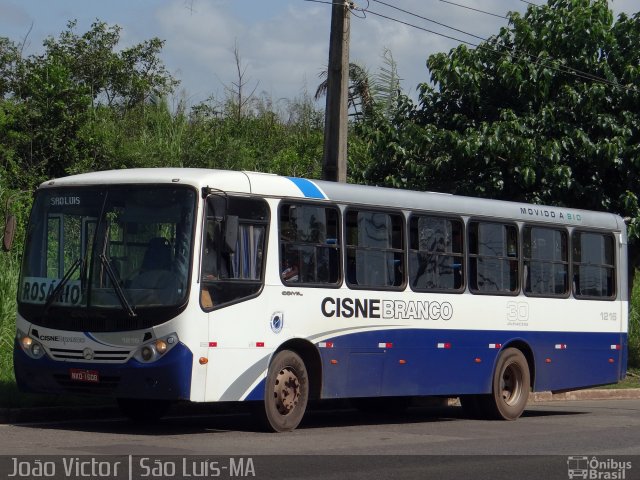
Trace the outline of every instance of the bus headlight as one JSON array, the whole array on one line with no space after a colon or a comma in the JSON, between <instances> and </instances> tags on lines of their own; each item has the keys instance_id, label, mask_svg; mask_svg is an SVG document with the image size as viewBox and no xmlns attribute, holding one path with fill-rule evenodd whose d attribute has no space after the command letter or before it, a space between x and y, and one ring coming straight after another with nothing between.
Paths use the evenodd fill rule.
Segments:
<instances>
[{"instance_id":1,"label":"bus headlight","mask_svg":"<svg viewBox=\"0 0 640 480\"><path fill-rule=\"evenodd\" d=\"M16 335L18 342L25 353L30 357L34 359L39 359L46 353L41 343L19 330L18 330Z\"/></svg>"},{"instance_id":2,"label":"bus headlight","mask_svg":"<svg viewBox=\"0 0 640 480\"><path fill-rule=\"evenodd\" d=\"M141 345L134 356L139 361L146 363L154 362L159 359L175 346L178 342L177 334L173 333L163 337Z\"/></svg>"},{"instance_id":3,"label":"bus headlight","mask_svg":"<svg viewBox=\"0 0 640 480\"><path fill-rule=\"evenodd\" d=\"M143 346L140 351L140 355L142 359L143 360L147 362L152 360L156 352L154 350L152 346L149 345Z\"/></svg>"}]
</instances>

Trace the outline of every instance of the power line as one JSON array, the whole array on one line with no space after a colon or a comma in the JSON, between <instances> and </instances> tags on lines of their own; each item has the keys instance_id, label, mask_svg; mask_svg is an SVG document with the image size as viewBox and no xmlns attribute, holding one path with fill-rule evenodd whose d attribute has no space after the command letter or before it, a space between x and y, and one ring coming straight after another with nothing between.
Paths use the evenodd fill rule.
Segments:
<instances>
[{"instance_id":1,"label":"power line","mask_svg":"<svg viewBox=\"0 0 640 480\"><path fill-rule=\"evenodd\" d=\"M501 15L475 8L465 5L456 3L448 0L440 0L441 2L449 4L463 8L481 13L492 16L500 18L508 19L508 17L504 15Z\"/></svg>"},{"instance_id":2,"label":"power line","mask_svg":"<svg viewBox=\"0 0 640 480\"><path fill-rule=\"evenodd\" d=\"M548 62L554 58L546 59L529 54L523 54L527 57L533 60L536 65L541 65L558 72L572 75L578 78L594 82L603 84L633 92L639 92L636 88L623 85L617 82L586 72L570 67L562 65L554 65ZM522 59L523 56L511 51L501 52L488 46L471 42L429 29L401 20L367 9L360 9L356 7L355 9L376 16L445 38L468 45L469 46L502 56L506 54L510 55L517 59ZM401 9L387 4L379 0L372 0L372 1L395 8L416 17L427 20L481 40L488 43L488 39L483 38L456 28L448 26L419 15Z\"/></svg>"},{"instance_id":3,"label":"power line","mask_svg":"<svg viewBox=\"0 0 640 480\"><path fill-rule=\"evenodd\" d=\"M529 54L520 55L512 51L507 51L501 52L485 45L475 43L455 37L423 27L386 15L373 11L369 9L369 1L375 2L397 10L407 14L438 25L478 39L488 44L488 39L476 35L456 28L400 8L389 4L380 0L367 0L367 8L357 7L353 2L349 2L351 9L351 13L358 12L362 12L363 16L357 18L366 18L366 14L370 14L376 16L419 30L458 42L499 56L510 55L516 59L523 59L525 56L534 61L536 65L543 66L560 73L568 74L578 78L615 87L632 92L639 92L636 88L623 85L617 82L586 72L564 65L555 65L548 62L555 59L552 58L547 59ZM333 5L335 3L344 4L344 2L336 2L321 0L303 0L309 2L329 4ZM446 3L462 6L446 0L439 0ZM526 3L531 3L526 0L520 0Z\"/></svg>"},{"instance_id":4,"label":"power line","mask_svg":"<svg viewBox=\"0 0 640 480\"><path fill-rule=\"evenodd\" d=\"M467 35L480 40L487 40L484 38L464 31L437 21L417 14L403 9L380 0L370 0L376 3L380 4L407 14L421 19L435 24L454 31ZM442 0L440 1L446 1Z\"/></svg>"},{"instance_id":5,"label":"power line","mask_svg":"<svg viewBox=\"0 0 640 480\"><path fill-rule=\"evenodd\" d=\"M422 27L412 24L408 22L390 17L386 15L375 12L371 10L367 10L366 13L386 19L420 30L430 33L452 40L469 45L475 47L480 47L480 45L471 42L438 32ZM467 35L475 36L471 34Z\"/></svg>"},{"instance_id":6,"label":"power line","mask_svg":"<svg viewBox=\"0 0 640 480\"><path fill-rule=\"evenodd\" d=\"M323 4L332 5L335 3L341 3L339 2L335 2L323 0L302 0L304 1L314 3L319 3Z\"/></svg>"}]
</instances>

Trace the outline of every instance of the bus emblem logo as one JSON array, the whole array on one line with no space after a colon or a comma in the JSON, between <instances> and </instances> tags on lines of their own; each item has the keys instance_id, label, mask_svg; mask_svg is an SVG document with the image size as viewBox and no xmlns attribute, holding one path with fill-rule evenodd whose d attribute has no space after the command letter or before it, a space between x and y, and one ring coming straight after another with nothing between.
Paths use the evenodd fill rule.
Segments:
<instances>
[{"instance_id":1,"label":"bus emblem logo","mask_svg":"<svg viewBox=\"0 0 640 480\"><path fill-rule=\"evenodd\" d=\"M86 360L91 360L94 358L94 354L93 350L89 348L85 348L83 351L83 358Z\"/></svg>"},{"instance_id":2,"label":"bus emblem logo","mask_svg":"<svg viewBox=\"0 0 640 480\"><path fill-rule=\"evenodd\" d=\"M282 330L284 321L283 320L283 313L281 312L276 312L272 315L271 320L271 328L273 332L277 334L281 332Z\"/></svg>"}]
</instances>

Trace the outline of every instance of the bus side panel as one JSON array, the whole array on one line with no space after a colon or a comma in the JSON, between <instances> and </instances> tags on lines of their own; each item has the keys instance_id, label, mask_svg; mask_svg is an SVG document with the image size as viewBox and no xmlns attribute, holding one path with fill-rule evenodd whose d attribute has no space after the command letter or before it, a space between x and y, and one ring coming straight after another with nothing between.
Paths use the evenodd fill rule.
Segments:
<instances>
[{"instance_id":1,"label":"bus side panel","mask_svg":"<svg viewBox=\"0 0 640 480\"><path fill-rule=\"evenodd\" d=\"M515 341L529 345L534 358L535 390L553 390L572 389L617 382L620 374L620 364L625 358L625 347L620 342L620 334L547 332L519 332L493 331L471 331L412 329L395 329L354 333L329 339L320 343L323 368L323 398L374 396L429 395L452 395L482 393L490 393L494 367L500 351Z\"/></svg>"},{"instance_id":2,"label":"bus side panel","mask_svg":"<svg viewBox=\"0 0 640 480\"><path fill-rule=\"evenodd\" d=\"M329 398L374 396L429 395L490 392L493 366L498 350L489 348L480 337L492 338L494 343L496 337L489 332L470 332L446 330L416 329L396 329L356 333L334 338L321 344L331 344L333 348L320 348L323 365L323 397Z\"/></svg>"},{"instance_id":3,"label":"bus side panel","mask_svg":"<svg viewBox=\"0 0 640 480\"><path fill-rule=\"evenodd\" d=\"M539 391L554 391L575 389L599 385L617 383L620 379L620 373L626 362L626 335L611 333L565 333L560 336L554 335L562 340L553 343L541 342L537 350L536 361L536 376L535 389Z\"/></svg>"}]
</instances>

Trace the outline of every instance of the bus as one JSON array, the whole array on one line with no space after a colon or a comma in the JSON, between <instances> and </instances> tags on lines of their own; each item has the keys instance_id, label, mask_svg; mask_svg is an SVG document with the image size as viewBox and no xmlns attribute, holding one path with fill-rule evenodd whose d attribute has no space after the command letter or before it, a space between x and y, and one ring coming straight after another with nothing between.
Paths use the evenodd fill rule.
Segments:
<instances>
[{"instance_id":1,"label":"bus","mask_svg":"<svg viewBox=\"0 0 640 480\"><path fill-rule=\"evenodd\" d=\"M100 395L115 398L124 413L135 420L159 418L172 402L249 402L258 420L272 432L296 429L312 399L355 399L355 404L401 409L403 399L426 396L459 397L466 412L473 416L511 420L521 417L531 391L563 391L619 382L626 374L628 307L626 227L622 218L610 213L330 182L241 171L160 168L94 172L46 181L36 190L28 227L19 283L14 366L18 386L24 391Z\"/></svg>"}]
</instances>

